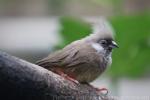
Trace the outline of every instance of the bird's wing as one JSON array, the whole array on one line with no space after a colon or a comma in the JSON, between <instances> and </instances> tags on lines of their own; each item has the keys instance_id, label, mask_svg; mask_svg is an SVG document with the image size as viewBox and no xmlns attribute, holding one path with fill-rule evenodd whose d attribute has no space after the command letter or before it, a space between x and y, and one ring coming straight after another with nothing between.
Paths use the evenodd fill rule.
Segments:
<instances>
[{"instance_id":1,"label":"bird's wing","mask_svg":"<svg viewBox=\"0 0 150 100\"><path fill-rule=\"evenodd\" d=\"M43 67L47 69L49 69L53 67L61 67L59 68L66 66L70 63L71 63L71 58L73 58L78 52L78 48L76 44L77 43L73 43L67 46L63 49L55 52L51 54L47 57L43 59L36 62L36 64Z\"/></svg>"},{"instance_id":2,"label":"bird's wing","mask_svg":"<svg viewBox=\"0 0 150 100\"><path fill-rule=\"evenodd\" d=\"M44 67L48 69L52 67L63 67L67 68L69 67L78 66L84 64L87 66L96 65L98 67L101 63L103 61L102 57L100 57L97 53L97 52L90 44L86 43L81 44L83 43L79 41L78 42L74 42L71 44L65 47L64 49L57 51L56 52L51 54L47 57L37 62L38 65Z\"/></svg>"}]
</instances>

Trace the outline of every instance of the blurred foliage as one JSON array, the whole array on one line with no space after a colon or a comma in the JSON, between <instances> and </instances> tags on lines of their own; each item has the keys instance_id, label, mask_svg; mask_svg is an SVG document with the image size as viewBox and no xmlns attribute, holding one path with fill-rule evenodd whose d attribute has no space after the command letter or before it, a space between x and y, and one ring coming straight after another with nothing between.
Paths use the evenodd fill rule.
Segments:
<instances>
[{"instance_id":1,"label":"blurred foliage","mask_svg":"<svg viewBox=\"0 0 150 100\"><path fill-rule=\"evenodd\" d=\"M124 0L93 0L91 1L97 3L101 5L103 4L104 5L111 5L109 4L113 5L111 4L117 5Z\"/></svg>"},{"instance_id":2,"label":"blurred foliage","mask_svg":"<svg viewBox=\"0 0 150 100\"><path fill-rule=\"evenodd\" d=\"M150 15L148 14L141 14L143 15L125 16L119 16L111 18L111 23L117 34L116 37L116 39L120 47L119 49L114 51L113 56L113 63L110 73L111 76L116 78L117 77L125 76L136 77L143 76L149 73L150 71L150 61L149 63L150 57Z\"/></svg>"},{"instance_id":3,"label":"blurred foliage","mask_svg":"<svg viewBox=\"0 0 150 100\"><path fill-rule=\"evenodd\" d=\"M119 49L114 50L113 57L113 63L111 69L108 73L111 77L116 78L127 76L130 77L137 77L142 76L149 73L150 69L150 61L149 63L150 57L150 16L148 15L135 15L133 16L118 16L110 18L109 20L111 23L116 32L116 40L120 47ZM67 17L64 17L60 19L60 20L62 27L61 31L60 32L64 39L64 44L63 42L60 46L61 48L73 41L81 38L87 36L90 32L91 34L91 29L90 25L80 19Z\"/></svg>"},{"instance_id":4,"label":"blurred foliage","mask_svg":"<svg viewBox=\"0 0 150 100\"><path fill-rule=\"evenodd\" d=\"M64 17L60 18L61 29L60 30L60 35L62 36L64 41L58 46L56 47L61 48L62 48L66 45L72 42L73 41L80 39L86 36L90 33L92 32L92 30L90 24L89 24L85 22L81 19L72 17Z\"/></svg>"},{"instance_id":5,"label":"blurred foliage","mask_svg":"<svg viewBox=\"0 0 150 100\"><path fill-rule=\"evenodd\" d=\"M48 5L50 6L48 6L51 13L55 15L55 14L62 13L63 13L64 7L65 9L65 4L67 0L48 0Z\"/></svg>"}]
</instances>

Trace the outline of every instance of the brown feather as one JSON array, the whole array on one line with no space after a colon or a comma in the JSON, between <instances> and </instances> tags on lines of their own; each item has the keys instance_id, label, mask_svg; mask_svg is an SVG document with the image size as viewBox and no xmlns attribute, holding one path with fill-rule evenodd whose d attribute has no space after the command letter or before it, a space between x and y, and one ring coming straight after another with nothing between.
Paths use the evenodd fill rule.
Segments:
<instances>
[{"instance_id":1,"label":"brown feather","mask_svg":"<svg viewBox=\"0 0 150 100\"><path fill-rule=\"evenodd\" d=\"M79 41L74 42L68 46L61 50L51 54L46 58L37 62L37 64L45 68L53 71L55 67L57 67L63 70L64 72L65 73L69 75L73 74L79 82L90 82L96 79L106 68L107 64L102 62L105 62L104 58L98 54L98 52L93 48L92 47L90 43L84 43L84 42L79 40Z\"/></svg>"}]
</instances>

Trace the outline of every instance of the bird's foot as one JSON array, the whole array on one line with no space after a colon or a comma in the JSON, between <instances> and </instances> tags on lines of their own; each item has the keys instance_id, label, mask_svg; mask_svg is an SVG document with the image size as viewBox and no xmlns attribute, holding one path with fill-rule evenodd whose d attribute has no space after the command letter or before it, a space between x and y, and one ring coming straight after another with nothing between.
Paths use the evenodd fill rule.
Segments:
<instances>
[{"instance_id":1,"label":"bird's foot","mask_svg":"<svg viewBox=\"0 0 150 100\"><path fill-rule=\"evenodd\" d=\"M57 68L55 71L55 73L70 81L71 81L76 84L79 84L79 82L73 78L66 74L60 69Z\"/></svg>"},{"instance_id":2,"label":"bird's foot","mask_svg":"<svg viewBox=\"0 0 150 100\"><path fill-rule=\"evenodd\" d=\"M70 77L66 74L64 75L66 76L62 76L65 78L70 81L71 81L76 84L78 84L80 83L76 80Z\"/></svg>"},{"instance_id":3,"label":"bird's foot","mask_svg":"<svg viewBox=\"0 0 150 100\"><path fill-rule=\"evenodd\" d=\"M103 93L104 95L108 95L108 93L109 93L107 88L96 88L94 87L98 93Z\"/></svg>"},{"instance_id":4,"label":"bird's foot","mask_svg":"<svg viewBox=\"0 0 150 100\"><path fill-rule=\"evenodd\" d=\"M109 95L107 94L109 93L107 88L97 88L90 84L86 82L82 83L85 84L86 84L91 87L95 89L98 94L101 93L105 95Z\"/></svg>"}]
</instances>

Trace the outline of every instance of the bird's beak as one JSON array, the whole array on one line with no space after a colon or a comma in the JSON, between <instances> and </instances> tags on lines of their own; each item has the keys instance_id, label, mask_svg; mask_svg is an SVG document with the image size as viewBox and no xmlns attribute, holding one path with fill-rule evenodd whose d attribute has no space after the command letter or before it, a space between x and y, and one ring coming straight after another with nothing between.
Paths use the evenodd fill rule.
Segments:
<instances>
[{"instance_id":1,"label":"bird's beak","mask_svg":"<svg viewBox=\"0 0 150 100\"><path fill-rule=\"evenodd\" d=\"M109 46L112 48L119 48L118 44L114 41L111 42L113 43Z\"/></svg>"}]
</instances>

